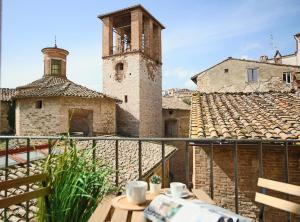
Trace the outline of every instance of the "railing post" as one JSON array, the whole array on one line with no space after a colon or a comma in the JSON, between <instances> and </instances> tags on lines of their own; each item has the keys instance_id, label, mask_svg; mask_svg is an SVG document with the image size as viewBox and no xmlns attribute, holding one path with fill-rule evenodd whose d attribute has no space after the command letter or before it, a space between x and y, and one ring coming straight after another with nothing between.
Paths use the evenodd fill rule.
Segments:
<instances>
[{"instance_id":1,"label":"railing post","mask_svg":"<svg viewBox=\"0 0 300 222\"><path fill-rule=\"evenodd\" d=\"M6 142L5 149L5 181L9 180L8 179L8 159L9 151L8 153L9 149L9 139L6 139L5 142ZM6 222L7 220L7 208L5 208L4 211L4 221ZM5 189L5 197L7 197L7 189Z\"/></svg>"},{"instance_id":2,"label":"railing post","mask_svg":"<svg viewBox=\"0 0 300 222\"><path fill-rule=\"evenodd\" d=\"M214 197L214 182L213 175L214 177L213 170L213 152L214 146L212 141L210 151L210 196L212 200Z\"/></svg>"},{"instance_id":3,"label":"railing post","mask_svg":"<svg viewBox=\"0 0 300 222\"><path fill-rule=\"evenodd\" d=\"M263 159L263 144L264 143L260 142L259 147L259 177L263 178L264 176ZM265 209L264 205L261 205L259 214L259 218L260 222L263 222L264 220L264 207ZM261 188L261 192L264 194L266 193L266 189L265 188Z\"/></svg>"},{"instance_id":4,"label":"railing post","mask_svg":"<svg viewBox=\"0 0 300 222\"><path fill-rule=\"evenodd\" d=\"M52 143L51 145L52 140L50 139L48 139L48 155L51 155L52 151Z\"/></svg>"},{"instance_id":5,"label":"railing post","mask_svg":"<svg viewBox=\"0 0 300 222\"><path fill-rule=\"evenodd\" d=\"M234 154L234 172L235 184L234 182L235 188L235 211L238 215L239 211L238 200L239 200L238 187L238 150L237 141L235 141Z\"/></svg>"},{"instance_id":6,"label":"railing post","mask_svg":"<svg viewBox=\"0 0 300 222\"><path fill-rule=\"evenodd\" d=\"M285 170L284 168L285 182L288 183L289 183L289 164L288 161L289 163L288 151L289 153L288 148L288 144L289 143L285 142ZM288 222L292 221L291 220L291 213L288 212L287 214L288 220ZM289 196L287 193L286 198L288 200L289 200Z\"/></svg>"},{"instance_id":7,"label":"railing post","mask_svg":"<svg viewBox=\"0 0 300 222\"><path fill-rule=\"evenodd\" d=\"M115 178L116 176L115 181L116 186L119 186L119 159L118 161L119 156L118 151L119 153L118 145L119 147L119 142L117 139L115 142L115 175L116 173Z\"/></svg>"},{"instance_id":8,"label":"railing post","mask_svg":"<svg viewBox=\"0 0 300 222\"><path fill-rule=\"evenodd\" d=\"M94 173L96 170L95 166L96 168L96 141L94 140L92 140L92 154L93 168Z\"/></svg>"},{"instance_id":9,"label":"railing post","mask_svg":"<svg viewBox=\"0 0 300 222\"><path fill-rule=\"evenodd\" d=\"M29 176L30 174L30 165L29 167L30 161L30 140L28 137L27 142L27 161L26 166L27 164L27 170L26 175ZM26 201L26 221L29 221L29 201ZM27 192L29 192L29 183L27 186Z\"/></svg>"},{"instance_id":10,"label":"railing post","mask_svg":"<svg viewBox=\"0 0 300 222\"><path fill-rule=\"evenodd\" d=\"M138 164L139 180L143 179L142 178L142 143L140 139L138 142Z\"/></svg>"},{"instance_id":11,"label":"railing post","mask_svg":"<svg viewBox=\"0 0 300 222\"><path fill-rule=\"evenodd\" d=\"M185 143L185 169L186 181L186 185L188 189L190 189L189 180L189 143L187 140Z\"/></svg>"},{"instance_id":12,"label":"railing post","mask_svg":"<svg viewBox=\"0 0 300 222\"><path fill-rule=\"evenodd\" d=\"M162 151L162 188L165 188L165 145L164 141L161 141Z\"/></svg>"}]
</instances>

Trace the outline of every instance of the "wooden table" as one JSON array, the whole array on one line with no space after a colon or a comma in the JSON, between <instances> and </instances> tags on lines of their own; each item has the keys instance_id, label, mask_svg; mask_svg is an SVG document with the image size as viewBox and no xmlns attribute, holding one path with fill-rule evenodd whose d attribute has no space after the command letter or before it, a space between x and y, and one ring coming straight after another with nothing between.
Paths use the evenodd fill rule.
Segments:
<instances>
[{"instance_id":1,"label":"wooden table","mask_svg":"<svg viewBox=\"0 0 300 222\"><path fill-rule=\"evenodd\" d=\"M114 208L111 203L111 200L116 196L110 196L103 199L103 200L98 206L92 215L88 222L125 222L129 221L134 222L146 222L149 220L146 220L143 214L143 211L130 211L117 208ZM192 190L193 196L187 199L198 199L204 201L208 203L214 204L213 200L202 190L200 189L194 189ZM168 189L163 189L163 193L164 192Z\"/></svg>"}]
</instances>

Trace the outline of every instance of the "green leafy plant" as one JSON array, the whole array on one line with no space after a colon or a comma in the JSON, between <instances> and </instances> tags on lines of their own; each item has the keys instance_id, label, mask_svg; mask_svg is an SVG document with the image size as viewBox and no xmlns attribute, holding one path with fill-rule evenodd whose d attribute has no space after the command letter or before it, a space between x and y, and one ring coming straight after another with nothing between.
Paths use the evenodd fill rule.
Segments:
<instances>
[{"instance_id":1,"label":"green leafy plant","mask_svg":"<svg viewBox=\"0 0 300 222\"><path fill-rule=\"evenodd\" d=\"M39 203L38 221L44 221L77 222L83 222L88 220L95 209L104 196L118 190L111 184L111 176L113 172L109 167L105 165L98 159L94 160L92 158L92 149L86 149L80 150L74 145L67 145L63 154L55 155L49 155L44 167L45 171L49 176L49 180L47 185L51 187L52 191L47 200L47 202L40 198Z\"/></svg>"},{"instance_id":2,"label":"green leafy plant","mask_svg":"<svg viewBox=\"0 0 300 222\"><path fill-rule=\"evenodd\" d=\"M157 175L154 175L150 178L150 182L154 184L160 184L161 182L161 177Z\"/></svg>"}]
</instances>

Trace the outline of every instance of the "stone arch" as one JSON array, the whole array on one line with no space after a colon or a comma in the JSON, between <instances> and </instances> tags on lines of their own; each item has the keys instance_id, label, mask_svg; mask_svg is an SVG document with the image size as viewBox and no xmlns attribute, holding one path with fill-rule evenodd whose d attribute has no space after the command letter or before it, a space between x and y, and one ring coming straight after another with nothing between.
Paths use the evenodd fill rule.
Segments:
<instances>
[{"instance_id":1,"label":"stone arch","mask_svg":"<svg viewBox=\"0 0 300 222\"><path fill-rule=\"evenodd\" d=\"M70 134L75 133L81 133L85 136L92 136L93 132L93 111L91 110L77 109L73 109L69 111L69 130Z\"/></svg>"}]
</instances>

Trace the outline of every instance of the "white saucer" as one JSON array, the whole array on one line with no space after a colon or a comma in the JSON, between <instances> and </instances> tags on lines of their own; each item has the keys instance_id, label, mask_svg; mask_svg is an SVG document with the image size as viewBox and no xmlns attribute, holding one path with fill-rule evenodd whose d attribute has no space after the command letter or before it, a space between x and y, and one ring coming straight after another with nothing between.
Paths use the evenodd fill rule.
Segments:
<instances>
[{"instance_id":1,"label":"white saucer","mask_svg":"<svg viewBox=\"0 0 300 222\"><path fill-rule=\"evenodd\" d=\"M185 198L189 196L191 194L186 190L184 191L183 192L180 198ZM165 192L165 196L166 195L170 197L174 197L173 196L170 190L169 190Z\"/></svg>"}]
</instances>

